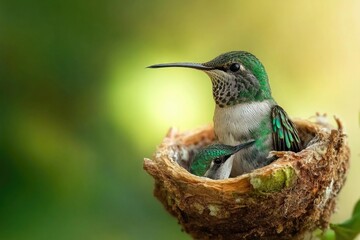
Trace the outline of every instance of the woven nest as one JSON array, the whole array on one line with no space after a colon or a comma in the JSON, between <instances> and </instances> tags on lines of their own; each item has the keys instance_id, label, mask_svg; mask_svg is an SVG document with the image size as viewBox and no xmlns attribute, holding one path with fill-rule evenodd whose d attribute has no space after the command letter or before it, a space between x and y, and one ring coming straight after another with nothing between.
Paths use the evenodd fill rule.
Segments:
<instances>
[{"instance_id":1,"label":"woven nest","mask_svg":"<svg viewBox=\"0 0 360 240\"><path fill-rule=\"evenodd\" d=\"M240 176L223 180L214 180L193 175L187 170L194 155L200 148L213 142L215 138L212 125L189 132L181 133L171 129L158 148L152 160L144 158L144 168L155 180L154 194L165 207L167 211L177 218L183 229L195 239L303 239L308 233L317 228L327 228L330 217L334 210L337 196L345 181L349 163L350 153L346 137L343 133L341 122L335 118L338 126L336 130L324 122L315 123L299 119L294 121L305 149L298 153L290 152L272 152L280 158L269 165Z\"/></svg>"}]
</instances>

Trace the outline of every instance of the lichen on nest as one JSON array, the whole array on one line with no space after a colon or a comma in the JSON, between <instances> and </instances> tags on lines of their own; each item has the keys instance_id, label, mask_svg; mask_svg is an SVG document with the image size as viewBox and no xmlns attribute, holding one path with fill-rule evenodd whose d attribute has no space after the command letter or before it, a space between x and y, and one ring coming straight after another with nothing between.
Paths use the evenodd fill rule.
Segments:
<instances>
[{"instance_id":1,"label":"lichen on nest","mask_svg":"<svg viewBox=\"0 0 360 240\"><path fill-rule=\"evenodd\" d=\"M184 230L197 239L300 239L308 232L318 227L323 228L328 227L329 219L335 207L336 197L345 181L348 168L350 155L346 137L343 133L341 122L337 119L338 129L334 129L324 122L314 123L303 120L294 121L305 149L298 153L288 152L272 152L278 159L269 165L240 176L223 180L214 180L190 174L187 170L195 153L202 147L212 143L215 138L212 126L208 126L200 129L183 133L171 129L155 153L153 160L144 159L144 168L155 180L155 187L154 194L163 204L167 210L178 219Z\"/></svg>"}]
</instances>

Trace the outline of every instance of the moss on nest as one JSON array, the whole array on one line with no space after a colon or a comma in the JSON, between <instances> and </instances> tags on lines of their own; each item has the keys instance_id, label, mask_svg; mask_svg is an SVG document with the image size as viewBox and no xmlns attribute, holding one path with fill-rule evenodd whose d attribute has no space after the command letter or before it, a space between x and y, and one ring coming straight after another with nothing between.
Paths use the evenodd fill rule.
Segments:
<instances>
[{"instance_id":1,"label":"moss on nest","mask_svg":"<svg viewBox=\"0 0 360 240\"><path fill-rule=\"evenodd\" d=\"M255 176L250 178L250 182L253 188L257 191L266 193L271 192L276 192L281 190L285 187L289 187L294 181L294 178L296 178L295 170L292 167L288 166L290 167L285 167L277 170L273 172L269 175L261 175Z\"/></svg>"}]
</instances>

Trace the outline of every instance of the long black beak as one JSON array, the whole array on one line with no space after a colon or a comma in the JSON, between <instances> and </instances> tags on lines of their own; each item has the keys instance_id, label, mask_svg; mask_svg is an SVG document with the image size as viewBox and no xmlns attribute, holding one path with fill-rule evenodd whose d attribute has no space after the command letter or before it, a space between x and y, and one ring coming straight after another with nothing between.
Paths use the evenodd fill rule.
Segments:
<instances>
[{"instance_id":1,"label":"long black beak","mask_svg":"<svg viewBox=\"0 0 360 240\"><path fill-rule=\"evenodd\" d=\"M213 67L209 67L202 64L196 63L164 63L162 64L157 64L146 67L149 68L157 68L174 67L178 67L191 68L201 70L211 70L215 69Z\"/></svg>"},{"instance_id":2,"label":"long black beak","mask_svg":"<svg viewBox=\"0 0 360 240\"><path fill-rule=\"evenodd\" d=\"M247 148L245 147L249 147L255 143L255 140L250 140L250 141L240 144L236 146L235 147L235 153L241 150L242 149Z\"/></svg>"}]
</instances>

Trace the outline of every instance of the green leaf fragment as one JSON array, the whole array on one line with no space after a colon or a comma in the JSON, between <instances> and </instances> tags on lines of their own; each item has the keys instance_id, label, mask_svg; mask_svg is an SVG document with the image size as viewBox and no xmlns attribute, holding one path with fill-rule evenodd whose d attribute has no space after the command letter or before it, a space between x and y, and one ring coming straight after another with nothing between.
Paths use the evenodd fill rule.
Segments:
<instances>
[{"instance_id":1,"label":"green leaf fragment","mask_svg":"<svg viewBox=\"0 0 360 240\"><path fill-rule=\"evenodd\" d=\"M356 203L352 213L352 217L353 216L357 214L360 214L360 200L358 200L357 203Z\"/></svg>"},{"instance_id":2,"label":"green leaf fragment","mask_svg":"<svg viewBox=\"0 0 360 240\"><path fill-rule=\"evenodd\" d=\"M335 232L331 229L327 229L325 232L317 234L317 237L322 240L336 240L335 236Z\"/></svg>"},{"instance_id":3,"label":"green leaf fragment","mask_svg":"<svg viewBox=\"0 0 360 240\"><path fill-rule=\"evenodd\" d=\"M339 224L330 224L330 228L334 230L336 236L336 240L352 240L356 238L356 237L360 232L360 201L359 199L354 208L353 213L351 218Z\"/></svg>"},{"instance_id":4,"label":"green leaf fragment","mask_svg":"<svg viewBox=\"0 0 360 240\"><path fill-rule=\"evenodd\" d=\"M334 224L330 224L330 226L335 232L336 240L351 240L355 239L358 233L359 232L354 231L351 229L346 228L339 225Z\"/></svg>"}]
</instances>

